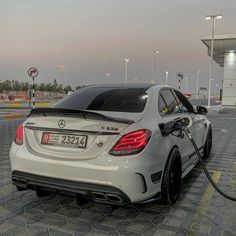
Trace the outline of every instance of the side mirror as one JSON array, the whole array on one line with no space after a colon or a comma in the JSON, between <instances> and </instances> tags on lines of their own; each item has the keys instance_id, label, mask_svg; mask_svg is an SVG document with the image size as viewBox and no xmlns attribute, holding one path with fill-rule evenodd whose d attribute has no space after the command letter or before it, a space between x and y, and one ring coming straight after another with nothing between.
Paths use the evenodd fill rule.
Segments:
<instances>
[{"instance_id":1,"label":"side mirror","mask_svg":"<svg viewBox=\"0 0 236 236\"><path fill-rule=\"evenodd\" d=\"M200 106L196 106L196 110L198 114L205 115L209 112L208 111L206 107Z\"/></svg>"}]
</instances>

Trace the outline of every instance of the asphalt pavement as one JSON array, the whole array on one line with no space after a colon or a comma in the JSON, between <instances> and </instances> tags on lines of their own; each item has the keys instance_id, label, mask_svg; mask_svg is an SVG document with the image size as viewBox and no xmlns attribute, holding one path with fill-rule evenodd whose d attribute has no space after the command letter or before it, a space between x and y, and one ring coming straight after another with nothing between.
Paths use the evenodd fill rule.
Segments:
<instances>
[{"instance_id":1,"label":"asphalt pavement","mask_svg":"<svg viewBox=\"0 0 236 236\"><path fill-rule=\"evenodd\" d=\"M15 134L16 128L24 119L16 119L18 120L0 121L0 235L98 235L127 235L131 236L148 235L179 235L211 235L213 236L236 235L236 203L223 198L212 188L199 165L184 178L180 198L174 206L165 205L160 201L144 204L132 204L122 207L116 207L90 202L79 207L73 197L52 196L39 199L33 191L18 192L11 182L11 172L9 158L8 154L12 140ZM226 114L220 114L213 112L208 115L213 127L213 148L211 156L206 162L207 166L215 182L229 194L236 196L236 113Z\"/></svg>"}]
</instances>

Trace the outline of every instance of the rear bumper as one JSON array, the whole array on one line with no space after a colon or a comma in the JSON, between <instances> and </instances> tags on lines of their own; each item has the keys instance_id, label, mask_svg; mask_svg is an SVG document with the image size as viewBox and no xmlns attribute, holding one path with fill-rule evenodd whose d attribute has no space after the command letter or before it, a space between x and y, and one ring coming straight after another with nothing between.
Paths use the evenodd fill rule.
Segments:
<instances>
[{"instance_id":1,"label":"rear bumper","mask_svg":"<svg viewBox=\"0 0 236 236\"><path fill-rule=\"evenodd\" d=\"M84 195L94 200L94 201L113 204L123 205L131 202L128 196L123 192L121 190L111 186L107 186L95 184L81 182L61 179L55 178L36 175L19 171L12 171L12 181L14 185L23 189L28 189L35 190L40 188L40 190L44 190L58 194L63 193L68 193L74 195L79 194Z\"/></svg>"},{"instance_id":2,"label":"rear bumper","mask_svg":"<svg viewBox=\"0 0 236 236\"><path fill-rule=\"evenodd\" d=\"M13 173L13 177L22 177L15 174L24 173L23 178L27 180L34 181L31 185L27 183L27 189L35 189L34 186L42 186L43 183L48 185L44 187L61 191L66 190L69 192L81 193L88 196L93 190L97 191L97 186L102 186L101 192L106 193L115 193L122 197L122 201L127 202L142 202L153 197L159 192L161 191L161 174L158 179L154 178L163 168L156 164L157 156L152 156L123 158L111 157L106 154L102 155L97 158L89 160L62 160L54 158L37 155L28 151L25 145L19 146L13 143L10 152L11 167ZM40 178L32 178L32 176L39 176ZM20 186L16 179L17 186ZM123 197L123 192L127 197Z\"/></svg>"}]
</instances>

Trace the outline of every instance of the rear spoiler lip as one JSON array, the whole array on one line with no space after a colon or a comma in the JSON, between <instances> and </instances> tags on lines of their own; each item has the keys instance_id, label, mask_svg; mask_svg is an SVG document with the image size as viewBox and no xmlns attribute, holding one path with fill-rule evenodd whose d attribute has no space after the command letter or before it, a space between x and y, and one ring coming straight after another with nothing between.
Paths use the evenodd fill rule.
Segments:
<instances>
[{"instance_id":1,"label":"rear spoiler lip","mask_svg":"<svg viewBox=\"0 0 236 236\"><path fill-rule=\"evenodd\" d=\"M79 114L81 118L88 119L103 120L105 121L116 122L120 123L131 124L135 122L135 121L129 119L117 118L108 116L98 113L85 110L75 110L71 109L55 108L51 107L53 108L40 108L32 109L28 116L28 117L32 117L42 115L46 117L48 115L46 114L54 115L63 114L68 116L77 117L78 117ZM92 115L97 116L96 118L90 117L85 117L88 115Z\"/></svg>"}]
</instances>

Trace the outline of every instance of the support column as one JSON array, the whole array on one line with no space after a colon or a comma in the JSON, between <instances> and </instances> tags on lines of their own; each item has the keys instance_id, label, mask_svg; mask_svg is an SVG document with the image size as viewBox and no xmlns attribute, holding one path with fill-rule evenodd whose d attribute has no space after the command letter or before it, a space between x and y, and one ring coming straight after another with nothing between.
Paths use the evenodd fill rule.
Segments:
<instances>
[{"instance_id":1,"label":"support column","mask_svg":"<svg viewBox=\"0 0 236 236\"><path fill-rule=\"evenodd\" d=\"M224 76L223 85L223 96L222 105L235 105L236 103L236 52L228 52L224 54Z\"/></svg>"}]
</instances>

